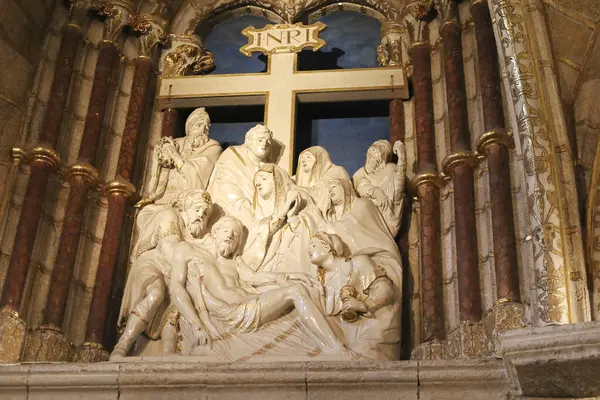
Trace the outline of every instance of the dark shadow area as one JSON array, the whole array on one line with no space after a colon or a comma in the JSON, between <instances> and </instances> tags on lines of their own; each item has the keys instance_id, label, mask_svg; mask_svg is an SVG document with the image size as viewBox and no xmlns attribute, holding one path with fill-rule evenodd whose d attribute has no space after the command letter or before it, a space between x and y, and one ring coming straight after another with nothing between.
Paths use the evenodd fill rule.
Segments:
<instances>
[{"instance_id":1,"label":"dark shadow area","mask_svg":"<svg viewBox=\"0 0 600 400\"><path fill-rule=\"evenodd\" d=\"M303 71L332 70L343 69L343 67L338 65L341 57L346 53L342 50L336 47L335 47L330 51L324 51L320 50L315 52L311 50L304 50L298 54L297 71Z\"/></svg>"}]
</instances>

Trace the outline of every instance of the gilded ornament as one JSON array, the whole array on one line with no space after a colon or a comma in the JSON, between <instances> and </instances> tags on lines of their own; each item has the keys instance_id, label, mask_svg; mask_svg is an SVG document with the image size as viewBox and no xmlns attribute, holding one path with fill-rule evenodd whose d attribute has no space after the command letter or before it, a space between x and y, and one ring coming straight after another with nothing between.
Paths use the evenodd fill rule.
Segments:
<instances>
[{"instance_id":1,"label":"gilded ornament","mask_svg":"<svg viewBox=\"0 0 600 400\"><path fill-rule=\"evenodd\" d=\"M83 363L87 363L104 362L109 360L109 354L104 348L101 344L93 342L86 342L81 346L76 349L72 354L71 359L72 362Z\"/></svg>"},{"instance_id":2,"label":"gilded ornament","mask_svg":"<svg viewBox=\"0 0 600 400\"><path fill-rule=\"evenodd\" d=\"M23 149L19 147L13 147L11 153L13 162L15 165L26 164L28 160L28 156L26 151Z\"/></svg>"},{"instance_id":3,"label":"gilded ornament","mask_svg":"<svg viewBox=\"0 0 600 400\"><path fill-rule=\"evenodd\" d=\"M129 15L127 25L135 32L139 34L147 34L152 28L151 19L149 15L140 13L141 14L133 14Z\"/></svg>"},{"instance_id":4,"label":"gilded ornament","mask_svg":"<svg viewBox=\"0 0 600 400\"><path fill-rule=\"evenodd\" d=\"M4 307L0 312L0 363L16 363L20 361L22 349L24 345L26 333L26 326L24 321L19 316L18 312L9 307Z\"/></svg>"},{"instance_id":5,"label":"gilded ornament","mask_svg":"<svg viewBox=\"0 0 600 400\"><path fill-rule=\"evenodd\" d=\"M136 193L136 189L134 185L129 182L120 179L116 179L107 183L103 188L105 193L109 196L124 196L128 198L132 196Z\"/></svg>"},{"instance_id":6,"label":"gilded ornament","mask_svg":"<svg viewBox=\"0 0 600 400\"><path fill-rule=\"evenodd\" d=\"M33 361L68 362L70 358L72 343L66 339L64 335L59 328L53 325L41 325L38 329L28 336L23 357L23 361Z\"/></svg>"},{"instance_id":7,"label":"gilded ornament","mask_svg":"<svg viewBox=\"0 0 600 400\"><path fill-rule=\"evenodd\" d=\"M423 185L429 184L434 185L440 187L442 183L441 175L437 172L424 172L415 176L412 180L412 186L416 189Z\"/></svg>"},{"instance_id":8,"label":"gilded ornament","mask_svg":"<svg viewBox=\"0 0 600 400\"><path fill-rule=\"evenodd\" d=\"M203 74L215 68L214 55L203 47L199 47L191 44L182 44L174 48L176 49L164 57L162 77L169 78L193 74Z\"/></svg>"},{"instance_id":9,"label":"gilded ornament","mask_svg":"<svg viewBox=\"0 0 600 400\"><path fill-rule=\"evenodd\" d=\"M99 183L100 179L99 173L95 167L88 163L83 162L79 162L70 166L66 168L66 172L65 175L67 179L70 179L78 176L91 183Z\"/></svg>"},{"instance_id":10,"label":"gilded ornament","mask_svg":"<svg viewBox=\"0 0 600 400\"><path fill-rule=\"evenodd\" d=\"M476 153L469 151L460 151L447 155L442 162L442 168L445 175L451 176L453 169L457 166L462 164L466 164L474 169L478 164L478 158Z\"/></svg>"},{"instance_id":11,"label":"gilded ornament","mask_svg":"<svg viewBox=\"0 0 600 400\"><path fill-rule=\"evenodd\" d=\"M514 138L513 140L512 132L508 132L496 130L492 130L482 134L478 139L476 144L477 152L481 154L485 154L485 148L492 144L497 144L502 145L508 148L514 148Z\"/></svg>"},{"instance_id":12,"label":"gilded ornament","mask_svg":"<svg viewBox=\"0 0 600 400\"><path fill-rule=\"evenodd\" d=\"M52 168L56 168L59 167L61 159L59 154L54 149L41 145L43 146L37 146L33 148L29 151L29 157L30 162L40 162L48 165Z\"/></svg>"}]
</instances>

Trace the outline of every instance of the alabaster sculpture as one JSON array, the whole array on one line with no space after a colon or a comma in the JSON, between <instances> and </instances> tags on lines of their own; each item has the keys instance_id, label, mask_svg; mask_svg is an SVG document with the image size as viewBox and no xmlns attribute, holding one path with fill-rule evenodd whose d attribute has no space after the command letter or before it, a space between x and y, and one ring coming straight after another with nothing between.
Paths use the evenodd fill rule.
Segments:
<instances>
[{"instance_id":1,"label":"alabaster sculpture","mask_svg":"<svg viewBox=\"0 0 600 400\"><path fill-rule=\"evenodd\" d=\"M191 113L186 125L186 137L181 139L164 138L159 144L148 193L138 205L136 225L138 238L132 250L131 264L119 321L120 339L111 356L113 361L128 356L193 356L210 361L241 361L278 359L299 360L323 358L393 360L399 358L402 273L401 257L394 239L401 221L406 161L402 142L393 145L399 161L391 164L392 147L387 141L377 141L368 151L366 164L354 177L354 184L344 167L335 165L324 147L314 146L301 153L295 178L276 165L272 134L266 126L258 125L248 131L243 145L230 147L221 154L220 144L208 138L210 119L204 108Z\"/></svg>"}]
</instances>

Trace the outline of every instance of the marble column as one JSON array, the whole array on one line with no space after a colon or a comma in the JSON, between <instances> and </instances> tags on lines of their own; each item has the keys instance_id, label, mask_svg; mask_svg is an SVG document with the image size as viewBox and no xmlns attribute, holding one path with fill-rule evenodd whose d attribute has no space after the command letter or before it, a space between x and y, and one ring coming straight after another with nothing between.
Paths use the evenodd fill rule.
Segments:
<instances>
[{"instance_id":1,"label":"marble column","mask_svg":"<svg viewBox=\"0 0 600 400\"><path fill-rule=\"evenodd\" d=\"M480 153L485 155L488 161L489 179L491 197L492 225L494 244L494 253L498 302L517 302L521 301L519 282L519 275L517 259L515 227L514 223L509 162L509 148L512 138L506 133L498 56L492 23L487 3L482 1L472 2L471 10L476 32L479 82L482 99L484 133L478 140L477 146Z\"/></svg>"},{"instance_id":2,"label":"marble column","mask_svg":"<svg viewBox=\"0 0 600 400\"><path fill-rule=\"evenodd\" d=\"M24 344L25 326L19 315L25 283L42 209L47 184L50 174L60 163L60 157L54 149L56 145L65 113L66 104L77 51L83 39L83 33L80 26L70 21L64 28L48 104L38 145L30 150L27 158L30 162L30 177L22 208L10 261L0 303L0 362L18 362Z\"/></svg>"},{"instance_id":3,"label":"marble column","mask_svg":"<svg viewBox=\"0 0 600 400\"><path fill-rule=\"evenodd\" d=\"M85 361L90 362L107 360L108 354L103 347L103 343L111 294L111 286L115 270L120 242L129 198L137 191L131 181L139 134L138 136L144 114L149 86L154 71L153 60L147 57L139 57L134 61L135 69L128 111L119 156L116 179L106 184L105 190L108 200L108 217L104 233L86 332L86 343L79 349L74 357L76 361Z\"/></svg>"},{"instance_id":4,"label":"marble column","mask_svg":"<svg viewBox=\"0 0 600 400\"><path fill-rule=\"evenodd\" d=\"M443 161L443 169L445 174L451 177L454 190L454 213L460 326L450 335L449 346L458 358L482 356L485 346L469 346L469 337L484 343L482 319L482 298L480 286L475 203L474 169L477 165L477 157L471 150L462 48L462 37L457 4L456 0L451 0L442 13L443 23L440 30L444 52L445 81L449 132L451 152Z\"/></svg>"},{"instance_id":5,"label":"marble column","mask_svg":"<svg viewBox=\"0 0 600 400\"><path fill-rule=\"evenodd\" d=\"M112 74L119 56L119 52L114 41L106 39L98 43L99 52L84 130L77 162L67 168L67 176L70 186L69 196L54 269L44 313L43 323L28 339L24 356L25 361L69 361L70 344L61 331L66 307L66 303L76 259L86 203L89 193L99 182L99 174L95 166L95 157L102 131L102 126L106 111Z\"/></svg>"},{"instance_id":6,"label":"marble column","mask_svg":"<svg viewBox=\"0 0 600 400\"><path fill-rule=\"evenodd\" d=\"M163 111L162 129L161 133L163 137L175 137L177 130L178 126L179 114L179 110L170 108Z\"/></svg>"},{"instance_id":7,"label":"marble column","mask_svg":"<svg viewBox=\"0 0 600 400\"><path fill-rule=\"evenodd\" d=\"M431 46L426 42L420 42L413 45L409 52L413 65L413 77L416 134L418 167L418 172L413 180L413 184L416 189L420 205L420 243L422 271L421 278L423 320L423 342L430 342L445 339L442 290L440 207L439 177L437 166L434 124L432 74L431 76Z\"/></svg>"}]
</instances>

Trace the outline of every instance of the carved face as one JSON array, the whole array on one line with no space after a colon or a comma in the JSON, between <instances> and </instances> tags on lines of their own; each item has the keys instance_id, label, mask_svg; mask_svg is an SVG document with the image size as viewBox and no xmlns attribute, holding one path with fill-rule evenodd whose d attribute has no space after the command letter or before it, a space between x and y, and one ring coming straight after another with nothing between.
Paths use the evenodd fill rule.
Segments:
<instances>
[{"instance_id":1,"label":"carved face","mask_svg":"<svg viewBox=\"0 0 600 400\"><path fill-rule=\"evenodd\" d=\"M331 181L329 184L329 194L332 204L336 206L343 204L344 200L344 191L342 186L339 182L335 181Z\"/></svg>"},{"instance_id":2,"label":"carved face","mask_svg":"<svg viewBox=\"0 0 600 400\"><path fill-rule=\"evenodd\" d=\"M238 246L240 238L240 232L236 228L235 223L228 221L224 221L217 231L215 233L215 241L217 250L220 256L231 259Z\"/></svg>"},{"instance_id":3,"label":"carved face","mask_svg":"<svg viewBox=\"0 0 600 400\"><path fill-rule=\"evenodd\" d=\"M321 266L324 262L331 254L330 250L326 246L322 241L317 238L313 238L309 243L309 256L311 263Z\"/></svg>"},{"instance_id":4,"label":"carved face","mask_svg":"<svg viewBox=\"0 0 600 400\"><path fill-rule=\"evenodd\" d=\"M205 143L208 139L209 126L206 122L201 119L199 119L193 123L189 126L189 130L187 133L187 135L195 139L201 144Z\"/></svg>"},{"instance_id":5,"label":"carved face","mask_svg":"<svg viewBox=\"0 0 600 400\"><path fill-rule=\"evenodd\" d=\"M382 160L381 154L378 148L372 145L367 152L365 166L366 172L371 172L377 170L383 162L383 158Z\"/></svg>"},{"instance_id":6,"label":"carved face","mask_svg":"<svg viewBox=\"0 0 600 400\"><path fill-rule=\"evenodd\" d=\"M303 153L301 158L300 160L300 164L301 168L304 173L310 173L316 162L316 159L314 155L308 151Z\"/></svg>"},{"instance_id":7,"label":"carved face","mask_svg":"<svg viewBox=\"0 0 600 400\"><path fill-rule=\"evenodd\" d=\"M269 133L265 132L257 132L254 136L250 148L253 154L258 158L262 160L268 158L271 148L271 139Z\"/></svg>"},{"instance_id":8,"label":"carved face","mask_svg":"<svg viewBox=\"0 0 600 400\"><path fill-rule=\"evenodd\" d=\"M254 182L255 187L258 193L263 199L267 199L271 197L274 191L274 178L272 174L263 171L259 171L256 175Z\"/></svg>"},{"instance_id":9,"label":"carved face","mask_svg":"<svg viewBox=\"0 0 600 400\"><path fill-rule=\"evenodd\" d=\"M185 224L191 235L195 237L199 237L202 232L206 222L208 216L210 212L210 207L206 202L202 201L197 201L189 207L184 210L182 214Z\"/></svg>"}]
</instances>

